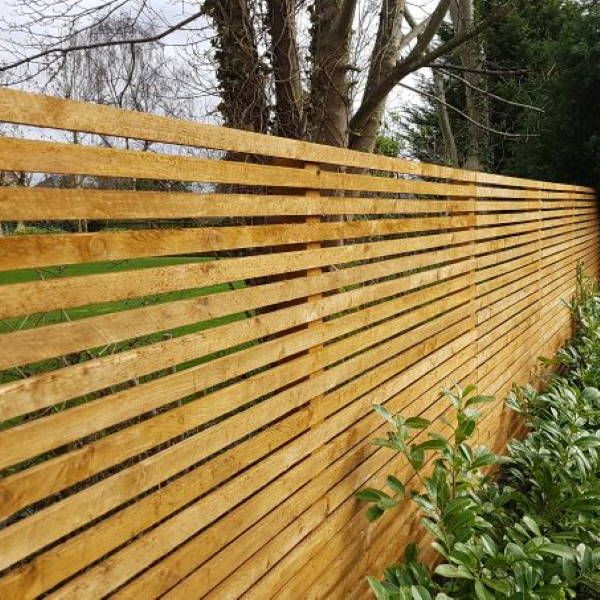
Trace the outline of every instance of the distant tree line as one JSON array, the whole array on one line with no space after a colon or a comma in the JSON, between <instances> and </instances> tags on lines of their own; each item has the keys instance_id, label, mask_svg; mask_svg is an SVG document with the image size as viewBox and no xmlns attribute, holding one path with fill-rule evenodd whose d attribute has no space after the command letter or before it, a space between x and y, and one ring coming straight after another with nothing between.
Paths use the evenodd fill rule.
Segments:
<instances>
[{"instance_id":1,"label":"distant tree line","mask_svg":"<svg viewBox=\"0 0 600 600\"><path fill-rule=\"evenodd\" d=\"M493 23L481 38L481 49L486 75L478 75L477 85L486 91L478 95L482 101L479 146L481 166L491 171L548 180L600 185L600 5L597 1L549 0L513 0L514 8L503 20ZM469 110L462 74L446 69L437 71L433 79L422 78L418 88L422 102L388 120L391 133L405 140L407 151L421 159L467 167L472 146L472 125L459 113ZM477 0L476 11L481 19L498 4L498 0ZM453 35L450 30L441 35Z\"/></svg>"}]
</instances>

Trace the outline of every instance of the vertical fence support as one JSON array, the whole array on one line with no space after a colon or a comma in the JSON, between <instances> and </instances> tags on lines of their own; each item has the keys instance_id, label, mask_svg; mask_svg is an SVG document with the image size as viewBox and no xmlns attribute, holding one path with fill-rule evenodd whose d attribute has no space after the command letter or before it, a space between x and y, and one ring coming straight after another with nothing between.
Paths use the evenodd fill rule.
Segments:
<instances>
[{"instance_id":1,"label":"vertical fence support","mask_svg":"<svg viewBox=\"0 0 600 600\"><path fill-rule=\"evenodd\" d=\"M537 195L537 233L536 258L537 262L536 267L536 293L537 297L536 301L537 307L536 311L538 322L541 322L542 314L543 283L542 279L543 259L543 191L539 191ZM531 359L536 360L536 356L532 356Z\"/></svg>"},{"instance_id":2,"label":"vertical fence support","mask_svg":"<svg viewBox=\"0 0 600 600\"><path fill-rule=\"evenodd\" d=\"M459 198L468 202L466 211L469 216L469 224L468 228L470 235L467 248L465 250L465 255L472 263L469 273L469 315L468 328L473 334L473 341L469 346L471 353L469 359L471 362L471 367L469 370L469 384L479 385L478 370L478 345L477 298L476 273L477 263L476 259L477 241L476 233L477 229L477 185L475 182L468 184L462 181L452 181L453 184L464 186L468 185L472 189L472 193L465 197ZM452 197L449 199L456 199L456 197Z\"/></svg>"},{"instance_id":3,"label":"vertical fence support","mask_svg":"<svg viewBox=\"0 0 600 600\"><path fill-rule=\"evenodd\" d=\"M274 159L273 164L279 166L302 168L310 175L319 174L321 167L318 163L284 159ZM307 210L305 215L283 218L281 222L316 224L322 222L322 215L312 214ZM323 418L319 416L318 401L324 395L320 394L309 400L310 422L311 426L318 424ZM320 267L315 267L285 275L284 278L310 277L322 274L324 270ZM280 305L282 307L309 302L316 302L324 296L321 292ZM298 329L309 328L315 328L323 323L323 318L309 321L306 325L302 325L291 330L287 330L274 337L286 335ZM289 249L304 249L309 250L321 248L322 244L319 240L299 245L289 246ZM319 188L306 188L303 193L307 198L319 197L321 193ZM323 348L323 344L319 344L301 352L311 354L319 352ZM298 195L297 191L285 188L275 190L281 194ZM322 373L324 369L320 369L308 374L308 380ZM290 356L280 362L287 362L296 356Z\"/></svg>"},{"instance_id":4,"label":"vertical fence support","mask_svg":"<svg viewBox=\"0 0 600 600\"><path fill-rule=\"evenodd\" d=\"M311 422L311 426L318 424L321 420L319 413L317 404L322 395L318 395L310 400ZM318 174L320 170L320 165L313 163L305 163L304 167L310 174ZM306 223L321 223L321 215L306 215ZM321 274L324 270L321 267L308 269L306 275L309 277ZM320 190L316 189L308 189L304 192L306 197L320 197ZM310 302L317 301L323 297L322 293L310 295L306 300ZM305 246L309 249L317 249L323 246L320 242L310 242ZM322 323L324 319L318 319L309 323L307 327L313 328ZM309 349L309 354L320 351L323 347L322 343ZM323 371L322 369L313 373L308 377L313 378Z\"/></svg>"},{"instance_id":5,"label":"vertical fence support","mask_svg":"<svg viewBox=\"0 0 600 600\"><path fill-rule=\"evenodd\" d=\"M477 297L477 286L476 282L477 272L477 246L478 206L477 183L470 184L473 192L468 198L470 205L471 224L470 229L471 233L470 248L469 254L473 264L470 270L470 295L469 293L471 327L474 329L474 341L472 345L474 351L473 370L473 383L479 387L479 336L477 310L478 306Z\"/></svg>"}]
</instances>

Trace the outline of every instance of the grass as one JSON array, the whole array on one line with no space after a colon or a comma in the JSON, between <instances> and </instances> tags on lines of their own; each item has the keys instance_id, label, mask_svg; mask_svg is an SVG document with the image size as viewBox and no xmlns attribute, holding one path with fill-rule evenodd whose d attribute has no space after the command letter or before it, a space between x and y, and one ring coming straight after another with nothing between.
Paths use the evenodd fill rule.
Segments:
<instances>
[{"instance_id":1,"label":"grass","mask_svg":"<svg viewBox=\"0 0 600 600\"><path fill-rule=\"evenodd\" d=\"M151 257L115 262L103 262L68 266L49 269L28 269L0 272L0 286L6 284L23 283L45 279L89 275L134 270L139 271L139 276L143 278L143 268L162 267L211 260L205 257ZM225 283L206 287L179 290L155 296L123 300L49 312L37 316L45 325L70 320L78 319L161 303L192 298L244 287L244 281L229 284ZM22 327L24 318L0 320L0 332L4 333ZM235 320L229 315L208 323L219 324Z\"/></svg>"},{"instance_id":2,"label":"grass","mask_svg":"<svg viewBox=\"0 0 600 600\"><path fill-rule=\"evenodd\" d=\"M22 329L27 329L127 310L141 307L187 299L242 288L246 284L242 281L205 287L186 289L156 295L73 308L16 318L7 319L0 321L0 334ZM187 257L160 257L142 258L113 262L102 262L67 266L45 269L28 269L0 272L0 285L20 283L60 277L71 277L122 271L133 271L135 276L143 277L145 269L212 260L206 257ZM169 338L182 336L247 318L247 313L236 313L205 321L194 322L175 329L161 331L135 339L135 341L127 340L99 348L88 349L69 358L70 363L79 362L105 354L118 352L137 346L145 345ZM11 369L0 373L0 383L65 366L65 358L59 357L28 366L21 370ZM178 369L186 368L231 352L235 349L228 349L216 354L200 357L190 363L180 365Z\"/></svg>"},{"instance_id":3,"label":"grass","mask_svg":"<svg viewBox=\"0 0 600 600\"><path fill-rule=\"evenodd\" d=\"M0 334L18 330L87 318L141 307L187 299L224 292L245 287L244 280L211 286L179 290L162 294L55 311L23 317L0 320ZM159 331L148 335L96 348L88 349L0 372L0 384L84 362L102 356L118 353L138 347L190 334L248 318L252 314L241 312L203 321L193 322L179 328ZM114 262L103 262L46 269L25 269L0 273L0 295L3 285L29 282L60 277L72 277L131 270L133 277L143 277L145 269L214 260L208 257L153 257ZM135 382L127 381L67 401L38 413L16 417L0 423L0 431L16 426L30 419L77 406L129 387L147 382L173 372L184 370L255 345L260 342L256 340L218 351L166 369L137 378ZM0 477L20 471L34 463L46 460L70 449L74 446L70 445L48 452L11 467L0 473ZM184 404L212 390L205 390L164 406L159 410L167 410L175 404ZM119 424L116 428L132 425L145 417L140 416ZM112 432L115 427L95 434L96 439Z\"/></svg>"}]
</instances>

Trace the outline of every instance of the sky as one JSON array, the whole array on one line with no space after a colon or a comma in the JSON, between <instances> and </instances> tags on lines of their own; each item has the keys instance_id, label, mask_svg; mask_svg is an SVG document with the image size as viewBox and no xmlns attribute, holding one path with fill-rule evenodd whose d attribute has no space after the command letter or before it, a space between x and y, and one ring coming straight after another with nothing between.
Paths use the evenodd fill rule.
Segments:
<instances>
[{"instance_id":1,"label":"sky","mask_svg":"<svg viewBox=\"0 0 600 600\"><path fill-rule=\"evenodd\" d=\"M53 0L0 0L0 22L4 23L4 31L0 31L0 60L8 60L8 50L17 42L24 40L24 36L8 30L7 25L21 21L20 12L31 10L38 3L47 3ZM149 0L148 4L155 13L153 24L160 31L169 25L177 22L198 10L200 2L195 0ZM181 45L185 44L189 36L193 35L197 40L199 36L207 37L207 31L197 32L176 31L164 39L167 54L173 57L174 62L181 57ZM401 110L408 102L412 103L419 102L419 97L407 90L396 88L389 97L388 110L392 111ZM196 68L200 80L208 82L208 87L214 80L214 66L208 58L210 50L209 41L198 44L201 52L208 56ZM376 29L376 19L372 20L364 31L365 21L361 19L360 10L372 3L377 4L378 0L359 0L358 14L355 23L355 30L365 36L367 40L374 40ZM436 0L414 0L407 3L415 17L421 17L436 4ZM214 109L218 100L215 96L203 100L202 117L206 120L214 120ZM37 27L38 34L42 37L55 34L60 20L54 19ZM86 8L104 4L103 0L78 0L78 6ZM18 87L31 89L32 85L20 83ZM415 85L415 76L405 82ZM127 6L133 7L136 0L130 1ZM67 2L57 2L62 8ZM300 28L307 23L299 22Z\"/></svg>"}]
</instances>

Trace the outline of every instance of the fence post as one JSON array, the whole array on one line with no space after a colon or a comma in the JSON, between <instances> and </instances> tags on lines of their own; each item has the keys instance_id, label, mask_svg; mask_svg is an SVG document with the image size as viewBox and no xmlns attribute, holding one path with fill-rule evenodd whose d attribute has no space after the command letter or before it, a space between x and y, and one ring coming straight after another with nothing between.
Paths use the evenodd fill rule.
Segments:
<instances>
[{"instance_id":1,"label":"fence post","mask_svg":"<svg viewBox=\"0 0 600 600\"><path fill-rule=\"evenodd\" d=\"M471 225L470 228L471 233L470 250L470 257L473 263L470 272L470 315L472 327L474 331L474 340L472 345L474 349L473 374L473 384L479 387L479 332L477 311L478 313L477 286L476 280L477 274L477 241L478 219L478 210L479 204L477 191L478 187L477 180L468 186L473 188L473 194L468 197L470 204Z\"/></svg>"},{"instance_id":2,"label":"fence post","mask_svg":"<svg viewBox=\"0 0 600 600\"><path fill-rule=\"evenodd\" d=\"M323 394L311 398L309 402L311 419L310 423L311 427L317 425L321 420L318 416L318 410L316 405ZM304 169L313 174L318 174L320 171L320 165L316 163L304 162ZM321 215L310 214L306 216L305 220L307 224L314 223L320 223L322 219ZM322 194L319 189L305 189L305 196L310 198L318 197ZM319 275L324 271L321 267L307 269L306 276L309 277ZM317 249L322 247L322 242L310 242L306 244L307 249ZM316 301L322 298L323 293L318 293L307 297L308 302ZM313 328L323 323L323 319L319 319L309 322L308 328ZM323 344L311 347L308 351L310 355L323 349ZM321 369L310 374L308 378L313 378L324 371Z\"/></svg>"},{"instance_id":3,"label":"fence post","mask_svg":"<svg viewBox=\"0 0 600 600\"><path fill-rule=\"evenodd\" d=\"M465 257L472 262L471 268L469 270L469 328L473 333L473 341L469 346L473 353L471 359L471 366L469 378L472 379L467 383L479 386L479 356L478 352L479 334L477 318L477 311L478 307L476 277L477 262L476 257L477 246L478 206L477 181L467 182L463 180L449 180L449 184L465 187L472 188L472 193L466 196L451 196L450 199L460 199L465 200L468 204L465 212L469 215L469 224L468 229L470 233L470 237L467 248L465 246Z\"/></svg>"},{"instance_id":4,"label":"fence post","mask_svg":"<svg viewBox=\"0 0 600 600\"><path fill-rule=\"evenodd\" d=\"M542 272L544 260L543 259L543 199L544 191L538 191L537 205L537 224L536 263L536 291L537 297L536 301L537 307L537 317L539 323L541 321L542 313L542 305L543 289ZM537 361L537 356L532 356L533 360Z\"/></svg>"},{"instance_id":5,"label":"fence post","mask_svg":"<svg viewBox=\"0 0 600 600\"><path fill-rule=\"evenodd\" d=\"M306 170L309 174L318 174L322 166L318 163L287 159L274 159L272 164ZM314 224L322 222L322 215L311 214L307 209L306 214L284 218L283 222ZM310 413L309 421L311 427L319 423L317 403L324 394L320 394L308 400L308 406ZM280 279L315 276L323 273L323 267L316 267L283 275ZM278 333L275 337L285 336L297 329L318 327L324 322L321 318L309 322L296 328ZM306 297L295 300L291 303L286 303L280 307L291 305L317 301L323 297L323 293L317 293ZM303 248L307 250L322 248L322 242L316 241L297 245L295 249ZM308 198L320 197L321 193L319 188L305 188L303 195ZM323 344L319 344L304 350L301 354L311 354L316 353L323 349ZM288 188L277 189L278 193L297 195L302 193ZM324 369L319 369L309 374L305 379L311 379L322 373ZM289 356L279 361L282 363L291 360L295 356ZM278 304L274 308L279 308Z\"/></svg>"}]
</instances>

